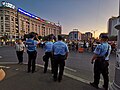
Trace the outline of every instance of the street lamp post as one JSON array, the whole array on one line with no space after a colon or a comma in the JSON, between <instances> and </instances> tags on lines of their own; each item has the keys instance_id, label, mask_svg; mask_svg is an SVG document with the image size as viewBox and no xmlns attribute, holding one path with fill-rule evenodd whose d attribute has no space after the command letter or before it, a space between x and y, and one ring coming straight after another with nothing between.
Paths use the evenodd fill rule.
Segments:
<instances>
[{"instance_id":1,"label":"street lamp post","mask_svg":"<svg viewBox=\"0 0 120 90\"><path fill-rule=\"evenodd\" d=\"M117 25L115 27L118 31L117 44L116 58L115 72L115 77L113 83L111 84L109 89L112 90L120 90L120 17L119 18L118 16L119 21ZM119 16L120 16L120 0L119 1Z\"/></svg>"}]
</instances>

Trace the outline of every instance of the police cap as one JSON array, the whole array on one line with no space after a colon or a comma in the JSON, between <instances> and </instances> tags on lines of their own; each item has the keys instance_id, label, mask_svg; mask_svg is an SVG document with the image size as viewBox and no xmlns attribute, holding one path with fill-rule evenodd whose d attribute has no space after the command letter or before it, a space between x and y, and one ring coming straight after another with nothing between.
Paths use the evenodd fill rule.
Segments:
<instances>
[{"instance_id":1,"label":"police cap","mask_svg":"<svg viewBox=\"0 0 120 90\"><path fill-rule=\"evenodd\" d=\"M106 35L102 35L101 38L104 39L108 39L108 36Z\"/></svg>"},{"instance_id":2,"label":"police cap","mask_svg":"<svg viewBox=\"0 0 120 90\"><path fill-rule=\"evenodd\" d=\"M58 40L62 40L63 39L61 35L58 35Z\"/></svg>"}]
</instances>

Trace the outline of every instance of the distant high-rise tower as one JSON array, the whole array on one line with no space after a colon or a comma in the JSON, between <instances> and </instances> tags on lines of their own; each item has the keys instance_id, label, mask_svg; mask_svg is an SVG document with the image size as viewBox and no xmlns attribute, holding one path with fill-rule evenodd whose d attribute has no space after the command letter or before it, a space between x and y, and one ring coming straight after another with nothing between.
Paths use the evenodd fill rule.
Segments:
<instances>
[{"instance_id":1,"label":"distant high-rise tower","mask_svg":"<svg viewBox=\"0 0 120 90\"><path fill-rule=\"evenodd\" d=\"M118 22L118 18L117 17L113 17L109 19L108 22L108 36L117 36L118 32L114 27L117 23Z\"/></svg>"}]
</instances>

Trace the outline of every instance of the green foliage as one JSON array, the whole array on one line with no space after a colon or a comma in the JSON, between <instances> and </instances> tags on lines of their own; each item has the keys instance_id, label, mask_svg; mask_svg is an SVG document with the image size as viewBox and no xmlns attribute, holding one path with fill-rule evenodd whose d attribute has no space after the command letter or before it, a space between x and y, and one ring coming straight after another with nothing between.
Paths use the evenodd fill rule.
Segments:
<instances>
[{"instance_id":1,"label":"green foliage","mask_svg":"<svg viewBox=\"0 0 120 90\"><path fill-rule=\"evenodd\" d=\"M117 41L117 36L109 36L109 41Z\"/></svg>"}]
</instances>

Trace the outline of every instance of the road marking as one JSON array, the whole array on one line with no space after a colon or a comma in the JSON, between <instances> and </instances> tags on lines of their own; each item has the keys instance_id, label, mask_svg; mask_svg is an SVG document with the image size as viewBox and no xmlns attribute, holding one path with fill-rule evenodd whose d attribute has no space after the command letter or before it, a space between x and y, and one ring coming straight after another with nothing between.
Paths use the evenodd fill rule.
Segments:
<instances>
[{"instance_id":1,"label":"road marking","mask_svg":"<svg viewBox=\"0 0 120 90\"><path fill-rule=\"evenodd\" d=\"M68 77L82 82L85 83L89 84L90 81L83 79L79 77L75 76L71 74L65 73L64 71L64 75Z\"/></svg>"},{"instance_id":2,"label":"road marking","mask_svg":"<svg viewBox=\"0 0 120 90\"><path fill-rule=\"evenodd\" d=\"M0 60L2 57L3 56L0 56Z\"/></svg>"},{"instance_id":3,"label":"road marking","mask_svg":"<svg viewBox=\"0 0 120 90\"><path fill-rule=\"evenodd\" d=\"M6 68L7 69L11 67L4 66L0 66L0 68Z\"/></svg>"},{"instance_id":4,"label":"road marking","mask_svg":"<svg viewBox=\"0 0 120 90\"><path fill-rule=\"evenodd\" d=\"M64 71L64 75L73 79L80 81L84 83L88 83L88 85L90 81L83 79L79 77L75 76L71 74L65 73ZM43 68L44 66L45 65L35 64L38 66ZM66 67L68 69L72 71L76 72L76 70ZM48 67L49 70L52 70L50 69L52 68Z\"/></svg>"},{"instance_id":5,"label":"road marking","mask_svg":"<svg viewBox=\"0 0 120 90\"><path fill-rule=\"evenodd\" d=\"M74 72L78 72L76 70L66 67L64 68ZM45 66L43 65L37 64L35 65L39 66L43 68ZM49 70L52 70L50 69L52 68L48 67Z\"/></svg>"},{"instance_id":6,"label":"road marking","mask_svg":"<svg viewBox=\"0 0 120 90\"><path fill-rule=\"evenodd\" d=\"M0 66L0 68L5 68L5 66Z\"/></svg>"},{"instance_id":7,"label":"road marking","mask_svg":"<svg viewBox=\"0 0 120 90\"><path fill-rule=\"evenodd\" d=\"M71 74L64 72L64 75L70 78L77 80L77 81L81 81L81 82L89 84L91 82L89 81L84 79ZM76 70L66 67L66 69L68 69L72 71L76 72ZM44 65L36 64L38 66L44 68ZM101 80L100 78L100 82L103 82L102 78ZM50 69L52 68L48 67L49 70L52 70ZM111 82L110 83L111 85Z\"/></svg>"},{"instance_id":8,"label":"road marking","mask_svg":"<svg viewBox=\"0 0 120 90\"><path fill-rule=\"evenodd\" d=\"M35 65L39 66L43 68L45 66L38 64ZM50 67L47 68L50 70Z\"/></svg>"},{"instance_id":9,"label":"road marking","mask_svg":"<svg viewBox=\"0 0 120 90\"><path fill-rule=\"evenodd\" d=\"M66 67L64 68L74 72L77 72L77 70L70 68Z\"/></svg>"},{"instance_id":10,"label":"road marking","mask_svg":"<svg viewBox=\"0 0 120 90\"><path fill-rule=\"evenodd\" d=\"M17 64L17 62L0 62L0 64Z\"/></svg>"},{"instance_id":11,"label":"road marking","mask_svg":"<svg viewBox=\"0 0 120 90\"><path fill-rule=\"evenodd\" d=\"M64 75L70 78L74 79L78 81L82 81L81 82L89 84L91 82L87 80L86 80L71 74L64 72ZM16 64L16 62L0 62L0 64ZM44 68L44 65L37 64L35 65L43 68ZM77 72L76 71L76 70L69 68L69 70ZM100 82L102 82L104 81L100 79ZM52 68L48 67L49 70L52 70L50 69ZM4 66L0 66L1 67L6 67ZM28 63L23 63L26 64ZM68 67L67 68L68 70ZM111 85L111 82L110 83Z\"/></svg>"}]
</instances>

